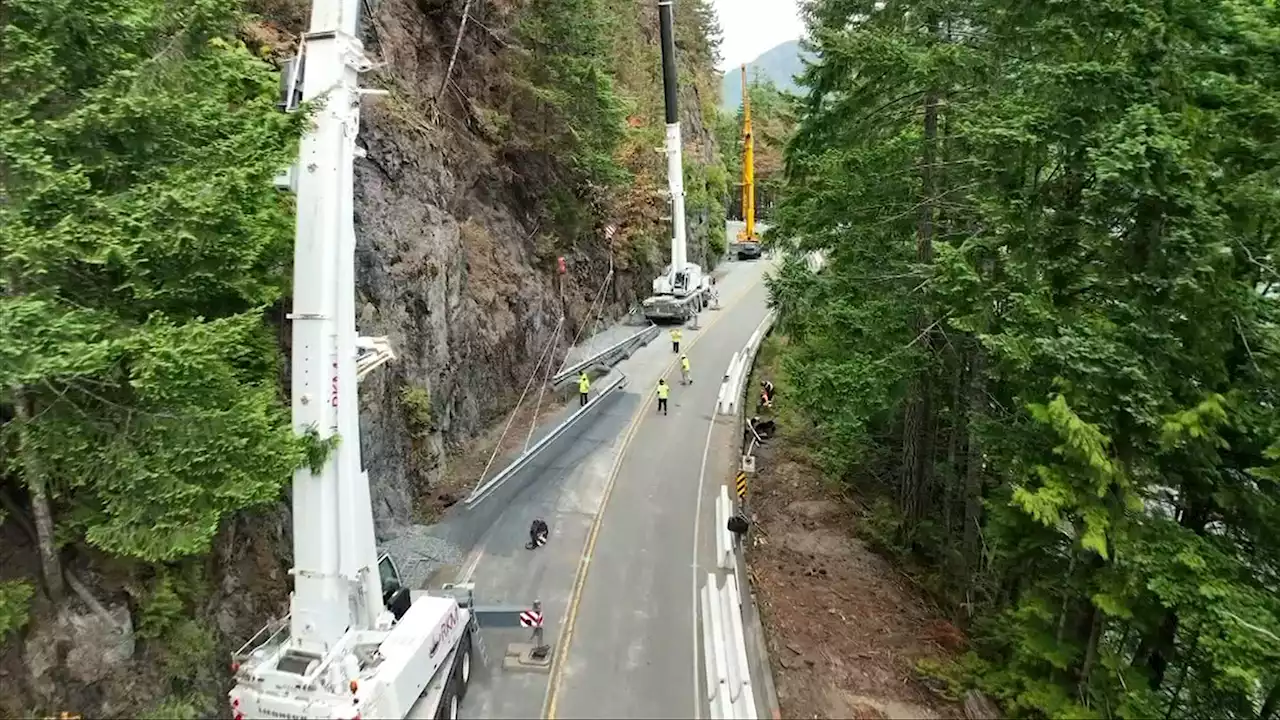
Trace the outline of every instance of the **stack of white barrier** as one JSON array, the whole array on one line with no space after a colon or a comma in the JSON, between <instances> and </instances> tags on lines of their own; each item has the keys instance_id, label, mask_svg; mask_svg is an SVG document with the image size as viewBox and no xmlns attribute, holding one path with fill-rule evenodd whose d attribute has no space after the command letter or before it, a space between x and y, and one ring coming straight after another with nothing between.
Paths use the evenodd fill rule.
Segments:
<instances>
[{"instance_id":1,"label":"stack of white barrier","mask_svg":"<svg viewBox=\"0 0 1280 720\"><path fill-rule=\"evenodd\" d=\"M725 576L723 585L718 584L716 574L709 573L701 594L706 685L710 708L710 717L714 720L755 720L759 716L747 657L742 617L741 598L735 573L730 572Z\"/></svg>"},{"instance_id":2,"label":"stack of white barrier","mask_svg":"<svg viewBox=\"0 0 1280 720\"><path fill-rule=\"evenodd\" d=\"M736 567L734 535L728 529L728 522L733 513L733 508L728 493L727 487L722 485L717 499L715 511L716 521L715 541L717 565L721 570L733 571Z\"/></svg>"},{"instance_id":3,"label":"stack of white barrier","mask_svg":"<svg viewBox=\"0 0 1280 720\"><path fill-rule=\"evenodd\" d=\"M744 385L754 365L754 360L764 338L775 319L775 313L771 310L752 335L743 349L734 355L722 380L717 403L717 413L724 415L732 415L739 412L739 403L744 395L745 389Z\"/></svg>"}]
</instances>

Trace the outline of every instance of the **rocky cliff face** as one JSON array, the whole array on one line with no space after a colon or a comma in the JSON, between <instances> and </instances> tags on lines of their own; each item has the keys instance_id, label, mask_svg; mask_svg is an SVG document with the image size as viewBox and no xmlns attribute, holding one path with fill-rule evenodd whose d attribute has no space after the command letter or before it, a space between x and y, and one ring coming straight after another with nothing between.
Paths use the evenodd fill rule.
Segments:
<instances>
[{"instance_id":1,"label":"rocky cliff face","mask_svg":"<svg viewBox=\"0 0 1280 720\"><path fill-rule=\"evenodd\" d=\"M432 482L446 452L510 410L548 341L557 343L556 363L581 324L613 256L619 275L604 312L614 316L643 296L662 265L666 241L654 242L637 253L621 246L630 233L666 239L660 224L665 198L653 192L639 215L596 210L592 228L578 237L558 237L541 203L548 189L534 186L558 160L524 148L492 127L520 120L501 115L512 86L512 27L521 13L519 6L473 2L452 74L445 78L463 14L462 0L380 0L366 26L366 45L386 65L367 81L390 91L389 97L367 103L359 141L368 155L356 168L358 324L364 334L389 336L399 360L362 382L365 464L374 483L375 509L382 533L410 520L415 489ZM695 163L712 164L718 155L714 137L702 119L704 101L696 84L685 87L682 115L687 151ZM647 43L656 50L656 9L634 5L625 21L652 29ZM666 180L650 171L657 154L634 163L653 191L663 188ZM690 216L696 251L708 229L707 212ZM406 406L406 394L429 398L428 428L417 407ZM607 221L620 227L619 243L605 242L601 230ZM562 297L555 261L565 255L568 269ZM567 323L555 339L557 320L563 312Z\"/></svg>"}]
</instances>

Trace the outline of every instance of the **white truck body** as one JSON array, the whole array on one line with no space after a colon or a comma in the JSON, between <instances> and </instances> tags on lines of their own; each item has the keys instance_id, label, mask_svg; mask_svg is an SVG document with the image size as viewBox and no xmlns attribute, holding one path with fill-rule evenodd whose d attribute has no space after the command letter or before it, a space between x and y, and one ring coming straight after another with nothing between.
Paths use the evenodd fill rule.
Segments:
<instances>
[{"instance_id":1,"label":"white truck body","mask_svg":"<svg viewBox=\"0 0 1280 720\"><path fill-rule=\"evenodd\" d=\"M456 597L417 595L402 617L388 630L350 631L324 655L301 652L288 636L289 619L274 633L259 642L251 641L233 657L236 685L229 695L234 718L294 718L310 720L335 720L456 717L457 701L465 694L470 675L472 633L475 627L472 609L461 606ZM441 712L443 703L453 703L450 707ZM384 556L382 566L386 568L390 561Z\"/></svg>"},{"instance_id":2,"label":"white truck body","mask_svg":"<svg viewBox=\"0 0 1280 720\"><path fill-rule=\"evenodd\" d=\"M678 321L682 322L691 318L703 309L709 303L711 286L709 278L703 275L700 266L686 262L684 274L674 273L669 265L662 274L653 281L653 295L645 299L642 304L646 318L652 321Z\"/></svg>"}]
</instances>

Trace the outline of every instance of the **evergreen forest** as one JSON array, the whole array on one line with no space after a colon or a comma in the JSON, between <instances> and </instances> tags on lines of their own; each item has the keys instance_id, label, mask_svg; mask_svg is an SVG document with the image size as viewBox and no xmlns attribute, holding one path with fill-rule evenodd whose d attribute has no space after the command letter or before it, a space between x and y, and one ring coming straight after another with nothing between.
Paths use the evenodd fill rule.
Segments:
<instances>
[{"instance_id":1,"label":"evergreen forest","mask_svg":"<svg viewBox=\"0 0 1280 720\"><path fill-rule=\"evenodd\" d=\"M817 275L790 261L770 283L784 348L785 392L793 393L827 474L872 502L877 544L923 569L927 584L971 635L971 650L956 666L928 668L959 687L984 689L1012 716L1050 718L1275 718L1280 704L1280 331L1276 324L1280 220L1280 7L1272 0L1085 0L1029 3L1006 0L814 0L804 6L814 56L803 75L797 131L787 147L785 188L769 239L779 248L824 253L828 265Z\"/></svg>"}]
</instances>

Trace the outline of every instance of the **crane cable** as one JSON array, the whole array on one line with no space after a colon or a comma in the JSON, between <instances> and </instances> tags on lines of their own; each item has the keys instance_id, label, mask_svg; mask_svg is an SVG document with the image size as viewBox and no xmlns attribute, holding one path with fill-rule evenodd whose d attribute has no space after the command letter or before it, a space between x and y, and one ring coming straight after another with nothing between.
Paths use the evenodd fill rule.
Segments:
<instances>
[{"instance_id":1,"label":"crane cable","mask_svg":"<svg viewBox=\"0 0 1280 720\"><path fill-rule=\"evenodd\" d=\"M506 424L481 475L477 488L485 480L495 458L502 446L502 442L509 430L523 401L531 386L545 358L550 366L549 357L550 351L555 345L556 340L565 318L561 315L539 358L537 363L526 384L516 405L510 413Z\"/></svg>"},{"instance_id":2,"label":"crane cable","mask_svg":"<svg viewBox=\"0 0 1280 720\"><path fill-rule=\"evenodd\" d=\"M525 444L525 451L527 452L535 430L542 402L551 374L551 366L548 361L543 384L539 394ZM610 269L589 310L595 307L596 300L603 300L603 294L613 276L612 262ZM602 301L596 315L597 325L602 317L604 308ZM577 340L586 324L578 330L571 347L576 346Z\"/></svg>"},{"instance_id":3,"label":"crane cable","mask_svg":"<svg viewBox=\"0 0 1280 720\"><path fill-rule=\"evenodd\" d=\"M603 313L604 306L602 301L605 290L612 279L614 274L611 258L610 268L602 284L596 294L588 310L587 316L590 317L598 302L600 302L600 308L597 314L597 320ZM570 344L570 348L575 347L583 331L591 323L584 323L578 330ZM561 369L565 366L563 363Z\"/></svg>"},{"instance_id":4,"label":"crane cable","mask_svg":"<svg viewBox=\"0 0 1280 720\"><path fill-rule=\"evenodd\" d=\"M542 386L523 450L527 452L533 433L536 427L542 400L549 381L551 368L550 353L567 317L562 313L542 352L516 404L510 413L506 424L493 450L477 483L477 488L484 482L492 465L513 422L544 361L547 366ZM609 271L596 294L588 311L588 316L600 304L596 317L597 321L602 317L604 308L603 301L604 292L614 275L611 257ZM585 323L578 330L570 347L575 346L582 332L589 323Z\"/></svg>"}]
</instances>

